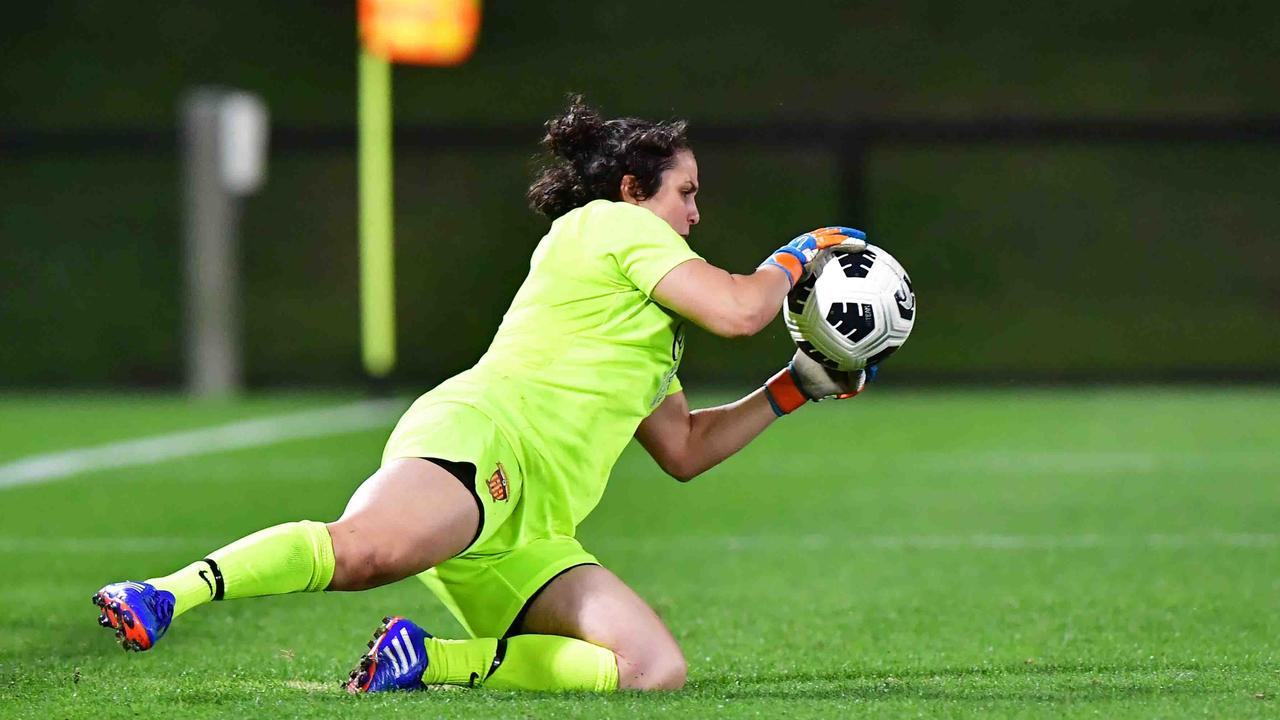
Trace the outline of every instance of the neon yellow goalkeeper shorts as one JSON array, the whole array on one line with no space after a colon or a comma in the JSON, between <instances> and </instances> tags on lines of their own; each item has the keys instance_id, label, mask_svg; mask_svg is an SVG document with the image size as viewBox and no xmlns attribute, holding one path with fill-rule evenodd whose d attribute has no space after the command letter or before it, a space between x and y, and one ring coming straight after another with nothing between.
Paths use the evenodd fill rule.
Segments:
<instances>
[{"instance_id":1,"label":"neon yellow goalkeeper shorts","mask_svg":"<svg viewBox=\"0 0 1280 720\"><path fill-rule=\"evenodd\" d=\"M383 453L383 464L400 457L431 458L471 464L475 469L470 488L482 510L481 526L474 542L460 555L418 575L473 637L504 637L532 597L556 576L578 565L599 564L595 557L585 551L574 537L549 536L524 520L522 500L525 480L518 457L496 424L480 411L463 403L434 401L425 395L407 411L391 434Z\"/></svg>"}]
</instances>

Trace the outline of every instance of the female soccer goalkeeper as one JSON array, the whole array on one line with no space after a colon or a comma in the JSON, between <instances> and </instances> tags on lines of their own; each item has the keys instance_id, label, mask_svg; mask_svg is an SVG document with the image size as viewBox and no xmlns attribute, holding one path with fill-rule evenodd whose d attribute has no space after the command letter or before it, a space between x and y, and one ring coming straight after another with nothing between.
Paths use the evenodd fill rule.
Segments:
<instances>
[{"instance_id":1,"label":"female soccer goalkeeper","mask_svg":"<svg viewBox=\"0 0 1280 720\"><path fill-rule=\"evenodd\" d=\"M652 608L575 540L575 529L599 501L614 462L634 435L665 472L685 482L737 452L778 418L810 400L851 396L860 391L866 374L832 373L800 354L761 388L729 405L690 411L677 376L687 320L726 338L753 335L774 319L784 297L819 252L834 245L866 246L860 231L828 227L794 238L748 275L731 274L700 259L684 239L697 221L698 169L681 121L607 120L574 96L565 114L548 120L543 143L553 158L528 190L532 208L554 221L532 255L531 267L488 350L474 367L422 395L402 417L385 447L380 469L361 484L336 522L298 521L260 530L164 578L109 584L94 595L101 625L113 628L127 650L148 650L165 634L172 618L209 601L298 592L364 590L418 575L453 613L474 639L439 641L405 618L387 617L346 685L353 693L453 684L541 690L675 689L685 683L686 663L676 641Z\"/></svg>"}]
</instances>

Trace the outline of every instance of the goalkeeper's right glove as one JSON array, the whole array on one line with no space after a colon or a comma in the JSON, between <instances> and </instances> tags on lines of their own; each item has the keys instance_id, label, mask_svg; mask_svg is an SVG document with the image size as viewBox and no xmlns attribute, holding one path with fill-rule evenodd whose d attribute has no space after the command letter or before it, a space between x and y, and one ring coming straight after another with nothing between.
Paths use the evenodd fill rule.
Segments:
<instances>
[{"instance_id":1,"label":"goalkeeper's right glove","mask_svg":"<svg viewBox=\"0 0 1280 720\"><path fill-rule=\"evenodd\" d=\"M821 228L799 236L777 250L758 267L775 266L787 274L790 285L794 286L804 274L807 267L823 250L838 246L847 248L853 252L860 252L866 248L866 235L861 230L839 226Z\"/></svg>"},{"instance_id":2,"label":"goalkeeper's right glove","mask_svg":"<svg viewBox=\"0 0 1280 720\"><path fill-rule=\"evenodd\" d=\"M878 367L874 365L854 371L838 371L826 367L797 350L788 366L769 379L764 385L765 395L776 415L780 417L793 411L809 400L818 401L831 398L846 399L854 397L864 390L867 383L875 379Z\"/></svg>"}]
</instances>

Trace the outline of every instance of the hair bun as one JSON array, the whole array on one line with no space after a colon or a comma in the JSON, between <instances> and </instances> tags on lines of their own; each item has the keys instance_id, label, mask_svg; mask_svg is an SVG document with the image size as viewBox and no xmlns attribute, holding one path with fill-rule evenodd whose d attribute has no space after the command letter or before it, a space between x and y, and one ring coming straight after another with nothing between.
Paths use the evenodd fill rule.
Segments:
<instances>
[{"instance_id":1,"label":"hair bun","mask_svg":"<svg viewBox=\"0 0 1280 720\"><path fill-rule=\"evenodd\" d=\"M586 104L582 95L574 94L569 97L569 106L563 114L552 118L545 123L546 133L542 143L553 155L567 159L577 165L582 164L584 160L599 154L608 141L608 130L606 122L597 110Z\"/></svg>"}]
</instances>

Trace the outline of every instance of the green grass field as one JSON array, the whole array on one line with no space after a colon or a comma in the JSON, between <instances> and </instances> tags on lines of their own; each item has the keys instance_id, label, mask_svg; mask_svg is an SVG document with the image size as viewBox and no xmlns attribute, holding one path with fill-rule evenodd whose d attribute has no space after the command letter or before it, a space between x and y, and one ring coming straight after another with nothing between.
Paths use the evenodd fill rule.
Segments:
<instances>
[{"instance_id":1,"label":"green grass field","mask_svg":"<svg viewBox=\"0 0 1280 720\"><path fill-rule=\"evenodd\" d=\"M880 386L855 402L808 408L775 427L743 453L686 486L668 479L634 446L624 455L601 506L580 531L585 544L651 602L671 626L690 660L690 687L674 694L606 696L513 694L482 690L349 698L337 687L383 613L405 613L442 635L458 634L456 623L414 580L362 594L288 596L207 606L182 617L155 652L125 655L97 625L89 594L107 581L160 575L244 534L287 519L333 519L356 484L375 467L387 428L88 473L46 483L0 488L0 717L373 717L395 712L407 717L843 717L1278 717L1280 707L1280 389L1182 390L1155 389L898 391ZM42 453L342 402L340 396L294 395L217 405L192 405L171 397L0 397L0 465Z\"/></svg>"}]
</instances>

